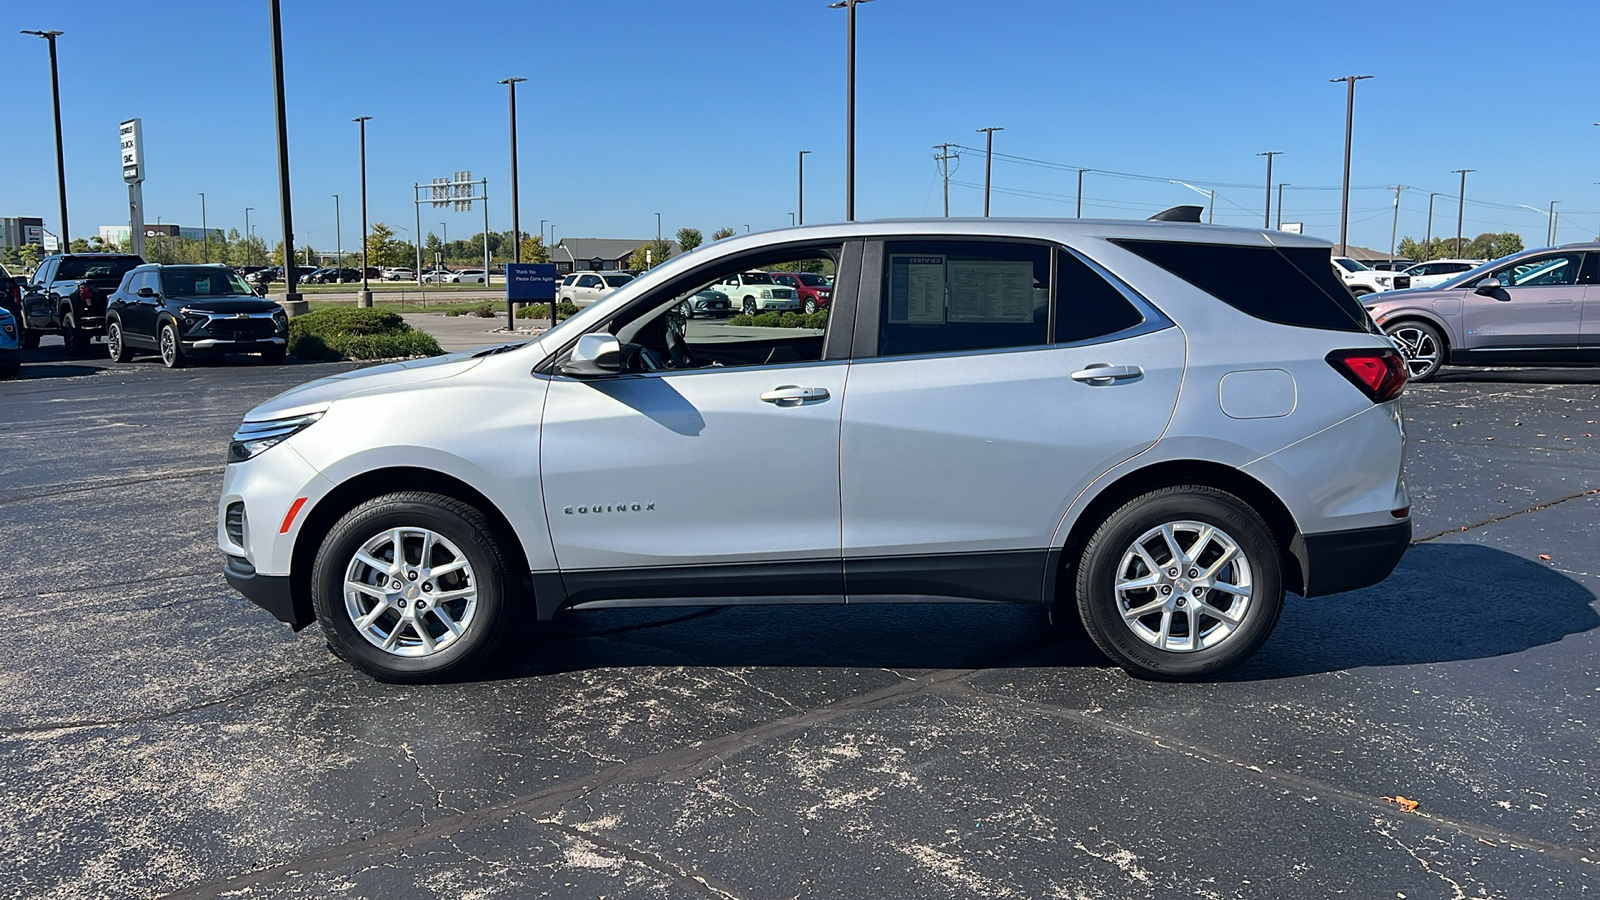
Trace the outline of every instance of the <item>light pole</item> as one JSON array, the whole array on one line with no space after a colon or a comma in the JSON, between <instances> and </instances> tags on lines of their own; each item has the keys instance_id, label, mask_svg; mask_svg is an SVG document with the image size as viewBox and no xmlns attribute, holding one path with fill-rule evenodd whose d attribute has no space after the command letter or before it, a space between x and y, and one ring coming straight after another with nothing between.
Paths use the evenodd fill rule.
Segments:
<instances>
[{"instance_id":1,"label":"light pole","mask_svg":"<svg viewBox=\"0 0 1600 900\"><path fill-rule=\"evenodd\" d=\"M656 211L655 215L657 219L657 244L661 241L662 236L661 213Z\"/></svg>"},{"instance_id":2,"label":"light pole","mask_svg":"<svg viewBox=\"0 0 1600 900\"><path fill-rule=\"evenodd\" d=\"M245 209L245 222L246 226L245 233L246 252L247 256L246 263L247 266L253 264L253 244L251 240L250 212L254 210L252 206Z\"/></svg>"},{"instance_id":3,"label":"light pole","mask_svg":"<svg viewBox=\"0 0 1600 900\"><path fill-rule=\"evenodd\" d=\"M1549 219L1548 246L1555 246L1556 242L1556 235L1557 223L1555 207L1560 201L1556 200L1552 200L1549 207Z\"/></svg>"},{"instance_id":4,"label":"light pole","mask_svg":"<svg viewBox=\"0 0 1600 900\"><path fill-rule=\"evenodd\" d=\"M984 217L990 217L990 200L992 177L992 162L993 132L1005 129L998 127L975 129L979 133L986 133L986 160L984 206Z\"/></svg>"},{"instance_id":5,"label":"light pole","mask_svg":"<svg viewBox=\"0 0 1600 900\"><path fill-rule=\"evenodd\" d=\"M1276 226L1278 230L1282 230L1283 189L1290 183L1278 183L1277 213Z\"/></svg>"},{"instance_id":6,"label":"light pole","mask_svg":"<svg viewBox=\"0 0 1600 900\"><path fill-rule=\"evenodd\" d=\"M1466 174L1476 171L1470 169L1452 170L1461 175L1458 202L1458 225L1455 250L1458 257L1463 253L1463 241L1464 201Z\"/></svg>"},{"instance_id":7,"label":"light pole","mask_svg":"<svg viewBox=\"0 0 1600 900\"><path fill-rule=\"evenodd\" d=\"M338 283L344 283L343 265L342 256L342 229L340 220L339 195L335 193L332 195L335 200L336 214L336 253L338 273Z\"/></svg>"},{"instance_id":8,"label":"light pole","mask_svg":"<svg viewBox=\"0 0 1600 900\"><path fill-rule=\"evenodd\" d=\"M804 156L812 152L808 150L798 150L798 186L797 191L798 207L798 224L804 224Z\"/></svg>"},{"instance_id":9,"label":"light pole","mask_svg":"<svg viewBox=\"0 0 1600 900\"><path fill-rule=\"evenodd\" d=\"M829 5L830 9L844 8L847 12L847 126L846 171L846 221L854 221L855 171L855 106L856 84L856 9L861 4L872 0L840 0Z\"/></svg>"},{"instance_id":10,"label":"light pole","mask_svg":"<svg viewBox=\"0 0 1600 900\"><path fill-rule=\"evenodd\" d=\"M547 219L540 219L541 231L541 242L545 242L545 227L548 221Z\"/></svg>"},{"instance_id":11,"label":"light pole","mask_svg":"<svg viewBox=\"0 0 1600 900\"><path fill-rule=\"evenodd\" d=\"M516 102L515 85L526 78L512 77L496 82L509 86L510 118L511 186L512 196L513 240L513 262L521 263L521 247L519 205ZM486 269L485 282L487 287L489 275Z\"/></svg>"},{"instance_id":12,"label":"light pole","mask_svg":"<svg viewBox=\"0 0 1600 900\"><path fill-rule=\"evenodd\" d=\"M438 268L443 268L446 264L448 248L448 231L446 222L440 222L441 226L441 246L442 248L439 262L437 264ZM436 269L436 274L439 274L438 269Z\"/></svg>"},{"instance_id":13,"label":"light pole","mask_svg":"<svg viewBox=\"0 0 1600 900\"><path fill-rule=\"evenodd\" d=\"M1076 218L1082 218L1083 184L1083 177L1085 172L1090 171L1089 169L1080 168L1078 171L1078 180L1076 202Z\"/></svg>"},{"instance_id":14,"label":"light pole","mask_svg":"<svg viewBox=\"0 0 1600 900\"><path fill-rule=\"evenodd\" d=\"M748 224L744 224L745 229L746 227L747 235L751 230L751 226Z\"/></svg>"},{"instance_id":15,"label":"light pole","mask_svg":"<svg viewBox=\"0 0 1600 900\"><path fill-rule=\"evenodd\" d=\"M1429 199L1429 208L1424 246L1431 242L1431 227L1433 215L1434 203L1434 199L1439 192L1430 192Z\"/></svg>"},{"instance_id":16,"label":"light pole","mask_svg":"<svg viewBox=\"0 0 1600 900\"><path fill-rule=\"evenodd\" d=\"M351 120L358 124L360 135L360 172L362 217L361 266L361 289L358 293L357 305L361 307L370 307L372 303L368 277L368 217L365 138L365 122L371 120L371 116L361 116Z\"/></svg>"},{"instance_id":17,"label":"light pole","mask_svg":"<svg viewBox=\"0 0 1600 900\"><path fill-rule=\"evenodd\" d=\"M796 223L795 216L795 212L789 212L791 219L791 227L795 227Z\"/></svg>"},{"instance_id":18,"label":"light pole","mask_svg":"<svg viewBox=\"0 0 1600 900\"><path fill-rule=\"evenodd\" d=\"M209 263L209 233L206 226L206 211L205 196L204 192L199 192L202 209L203 258L204 263Z\"/></svg>"},{"instance_id":19,"label":"light pole","mask_svg":"<svg viewBox=\"0 0 1600 900\"><path fill-rule=\"evenodd\" d=\"M1369 75L1353 75L1332 79L1329 83L1344 82L1348 85L1343 185L1342 192L1340 230L1340 256L1347 255L1347 239L1351 158L1353 127L1353 106L1356 81L1369 79L1373 77Z\"/></svg>"},{"instance_id":20,"label":"light pole","mask_svg":"<svg viewBox=\"0 0 1600 900\"><path fill-rule=\"evenodd\" d=\"M1272 190L1272 174L1273 158L1277 155L1281 155L1283 151L1270 151L1256 154L1258 156L1263 156L1267 158L1266 179L1266 208L1264 216L1264 228L1270 227L1272 219L1271 212Z\"/></svg>"},{"instance_id":21,"label":"light pole","mask_svg":"<svg viewBox=\"0 0 1600 900\"><path fill-rule=\"evenodd\" d=\"M286 294L284 301L288 314L293 315L300 311L296 309L302 298L297 291L298 267L295 262L293 239L292 212L282 48L279 0L269 0L273 51L277 145L280 187L280 199L284 248Z\"/></svg>"},{"instance_id":22,"label":"light pole","mask_svg":"<svg viewBox=\"0 0 1600 900\"><path fill-rule=\"evenodd\" d=\"M24 30L20 33L35 35L47 40L49 46L54 114L60 212L61 248L63 252L70 252L70 247L64 167L64 158L56 43L56 38L64 33L58 30L42 31L32 31Z\"/></svg>"}]
</instances>

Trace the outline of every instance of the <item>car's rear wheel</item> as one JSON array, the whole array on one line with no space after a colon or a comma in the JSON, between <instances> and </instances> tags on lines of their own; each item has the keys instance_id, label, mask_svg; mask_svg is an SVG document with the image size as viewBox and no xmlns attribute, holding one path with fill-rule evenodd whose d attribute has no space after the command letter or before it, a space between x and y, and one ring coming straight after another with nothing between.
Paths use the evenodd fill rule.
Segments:
<instances>
[{"instance_id":1,"label":"car's rear wheel","mask_svg":"<svg viewBox=\"0 0 1600 900\"><path fill-rule=\"evenodd\" d=\"M0 357L0 380L7 380L15 378L20 374L21 363L20 354L11 354L4 357Z\"/></svg>"},{"instance_id":2,"label":"car's rear wheel","mask_svg":"<svg viewBox=\"0 0 1600 900\"><path fill-rule=\"evenodd\" d=\"M121 363L127 362L133 356L124 341L120 321L114 319L107 325L107 346L109 358L114 362Z\"/></svg>"},{"instance_id":3,"label":"car's rear wheel","mask_svg":"<svg viewBox=\"0 0 1600 900\"><path fill-rule=\"evenodd\" d=\"M1418 382L1427 381L1436 375L1444 362L1446 342L1439 330L1429 323L1416 320L1408 320L1391 325L1385 332L1398 343L1407 363L1411 381Z\"/></svg>"},{"instance_id":4,"label":"car's rear wheel","mask_svg":"<svg viewBox=\"0 0 1600 900\"><path fill-rule=\"evenodd\" d=\"M19 346L21 349L32 350L39 348L40 334L38 331L29 329L24 326L19 325L20 332L19 339Z\"/></svg>"},{"instance_id":5,"label":"car's rear wheel","mask_svg":"<svg viewBox=\"0 0 1600 900\"><path fill-rule=\"evenodd\" d=\"M509 624L509 585L514 583L508 556L488 519L472 506L442 495L423 492L405 492L378 497L357 506L336 523L319 547L311 577L313 606L326 636L336 654L381 680L412 683L447 680L468 674L490 660Z\"/></svg>"},{"instance_id":6,"label":"car's rear wheel","mask_svg":"<svg viewBox=\"0 0 1600 900\"><path fill-rule=\"evenodd\" d=\"M1079 614L1097 646L1132 675L1163 680L1197 680L1220 674L1252 656L1273 632L1284 597L1281 550L1264 521L1248 504L1232 494L1207 486L1191 485L1159 489L1126 503L1103 522L1088 541L1077 569L1076 590Z\"/></svg>"},{"instance_id":7,"label":"car's rear wheel","mask_svg":"<svg viewBox=\"0 0 1600 900\"><path fill-rule=\"evenodd\" d=\"M175 326L169 321L161 326L158 338L158 348L163 365L170 369L182 367L186 362Z\"/></svg>"},{"instance_id":8,"label":"car's rear wheel","mask_svg":"<svg viewBox=\"0 0 1600 900\"><path fill-rule=\"evenodd\" d=\"M90 335L78 328L75 316L71 313L66 313L63 318L63 340L70 356L80 357L87 355L90 351Z\"/></svg>"}]
</instances>

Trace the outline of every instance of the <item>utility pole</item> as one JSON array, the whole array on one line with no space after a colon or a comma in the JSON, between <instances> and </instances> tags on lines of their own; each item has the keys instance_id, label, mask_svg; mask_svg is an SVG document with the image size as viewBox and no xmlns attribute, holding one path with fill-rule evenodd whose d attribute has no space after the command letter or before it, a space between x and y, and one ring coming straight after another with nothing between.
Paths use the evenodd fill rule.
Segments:
<instances>
[{"instance_id":1,"label":"utility pole","mask_svg":"<svg viewBox=\"0 0 1600 900\"><path fill-rule=\"evenodd\" d=\"M336 266L339 270L338 277L338 283L344 283L342 252L342 230L340 222L339 194L332 194L335 200L336 214Z\"/></svg>"},{"instance_id":2,"label":"utility pole","mask_svg":"<svg viewBox=\"0 0 1600 900\"><path fill-rule=\"evenodd\" d=\"M935 160L941 164L943 187L943 216L949 218L949 160L959 158L959 153L951 154L950 149L953 145L947 142L939 145L934 145L933 149L941 151L939 155L935 156Z\"/></svg>"},{"instance_id":3,"label":"utility pole","mask_svg":"<svg viewBox=\"0 0 1600 900\"><path fill-rule=\"evenodd\" d=\"M269 0L273 49L277 144L285 266L284 273L286 292L285 296L286 312L293 316L302 297L297 291L298 271L293 246L292 210L283 65L281 20L278 0Z\"/></svg>"},{"instance_id":4,"label":"utility pole","mask_svg":"<svg viewBox=\"0 0 1600 900\"><path fill-rule=\"evenodd\" d=\"M1547 246L1555 246L1556 217L1555 206L1561 201L1553 200L1550 203L1548 216L1549 220L1549 227L1547 235Z\"/></svg>"},{"instance_id":5,"label":"utility pole","mask_svg":"<svg viewBox=\"0 0 1600 900\"><path fill-rule=\"evenodd\" d=\"M57 58L56 38L64 33L58 30L42 31L32 31L24 30L19 33L38 36L46 40L49 46L54 114L60 214L61 252L70 252L70 239L68 223L67 202L64 169L64 155Z\"/></svg>"},{"instance_id":6,"label":"utility pole","mask_svg":"<svg viewBox=\"0 0 1600 900\"><path fill-rule=\"evenodd\" d=\"M1263 228L1269 228L1271 224L1272 180L1272 174L1273 158L1277 155L1281 155L1283 151L1271 151L1255 154L1259 156L1263 156L1267 158L1266 181L1266 194L1264 220Z\"/></svg>"},{"instance_id":7,"label":"utility pole","mask_svg":"<svg viewBox=\"0 0 1600 900\"><path fill-rule=\"evenodd\" d=\"M661 213L656 211L655 215L657 219L657 242L660 243L662 236Z\"/></svg>"},{"instance_id":8,"label":"utility pole","mask_svg":"<svg viewBox=\"0 0 1600 900\"><path fill-rule=\"evenodd\" d=\"M361 289L358 293L357 307L370 307L372 303L370 288L368 281L368 213L365 142L365 122L371 120L371 116L361 116L351 120L358 124L360 133L360 172L362 217L361 266Z\"/></svg>"},{"instance_id":9,"label":"utility pole","mask_svg":"<svg viewBox=\"0 0 1600 900\"><path fill-rule=\"evenodd\" d=\"M999 127L977 128L978 133L986 133L986 163L984 201L984 217L990 217L990 200L992 181L993 132L1005 129Z\"/></svg>"},{"instance_id":10,"label":"utility pole","mask_svg":"<svg viewBox=\"0 0 1600 900\"><path fill-rule=\"evenodd\" d=\"M856 6L872 0L839 0L829 5L830 9L845 8L848 14L847 35L847 103L846 194L846 221L855 221L855 141L856 53Z\"/></svg>"},{"instance_id":11,"label":"utility pole","mask_svg":"<svg viewBox=\"0 0 1600 900\"><path fill-rule=\"evenodd\" d=\"M1283 189L1290 183L1278 183L1278 190L1276 229L1281 231L1282 225Z\"/></svg>"},{"instance_id":12,"label":"utility pole","mask_svg":"<svg viewBox=\"0 0 1600 900\"><path fill-rule=\"evenodd\" d=\"M253 243L251 240L250 212L254 210L252 206L245 209L245 239L247 255L246 265L253 265Z\"/></svg>"},{"instance_id":13,"label":"utility pole","mask_svg":"<svg viewBox=\"0 0 1600 900\"><path fill-rule=\"evenodd\" d=\"M798 165L798 185L797 189L798 211L798 224L804 225L804 156L813 152L808 150L799 150L797 155Z\"/></svg>"},{"instance_id":14,"label":"utility pole","mask_svg":"<svg viewBox=\"0 0 1600 900\"><path fill-rule=\"evenodd\" d=\"M1463 237L1464 203L1466 174L1476 171L1470 169L1452 170L1461 175L1458 202L1458 225L1455 251L1457 256L1461 256L1463 252Z\"/></svg>"},{"instance_id":15,"label":"utility pole","mask_svg":"<svg viewBox=\"0 0 1600 900\"><path fill-rule=\"evenodd\" d=\"M1429 199L1429 207L1424 246L1431 242L1431 227L1433 215L1434 203L1434 199L1439 192L1430 192Z\"/></svg>"},{"instance_id":16,"label":"utility pole","mask_svg":"<svg viewBox=\"0 0 1600 900\"><path fill-rule=\"evenodd\" d=\"M1083 179L1085 171L1090 171L1089 169L1079 168L1077 178L1076 217L1082 219L1083 188Z\"/></svg>"},{"instance_id":17,"label":"utility pole","mask_svg":"<svg viewBox=\"0 0 1600 900\"><path fill-rule=\"evenodd\" d=\"M513 262L521 263L520 210L518 175L517 130L515 85L528 79L517 77L513 77L496 82L509 86L509 105L511 172L511 178L513 233ZM490 276L486 268L485 273L485 286L487 287Z\"/></svg>"},{"instance_id":18,"label":"utility pole","mask_svg":"<svg viewBox=\"0 0 1600 900\"><path fill-rule=\"evenodd\" d=\"M205 196L204 192L199 192L202 209L203 258L203 262L209 263L209 233L206 226L206 211Z\"/></svg>"},{"instance_id":19,"label":"utility pole","mask_svg":"<svg viewBox=\"0 0 1600 900\"><path fill-rule=\"evenodd\" d=\"M1389 257L1392 262L1395 257L1400 196L1406 186L1397 184L1395 191L1393 222L1391 236L1391 245Z\"/></svg>"},{"instance_id":20,"label":"utility pole","mask_svg":"<svg viewBox=\"0 0 1600 900\"><path fill-rule=\"evenodd\" d=\"M1340 256L1347 255L1347 240L1349 205L1350 175L1352 146L1354 89L1357 81L1374 77L1369 75L1353 75L1329 80L1331 82L1346 82L1348 87L1346 127L1344 158L1344 172L1342 192L1340 230Z\"/></svg>"}]
</instances>

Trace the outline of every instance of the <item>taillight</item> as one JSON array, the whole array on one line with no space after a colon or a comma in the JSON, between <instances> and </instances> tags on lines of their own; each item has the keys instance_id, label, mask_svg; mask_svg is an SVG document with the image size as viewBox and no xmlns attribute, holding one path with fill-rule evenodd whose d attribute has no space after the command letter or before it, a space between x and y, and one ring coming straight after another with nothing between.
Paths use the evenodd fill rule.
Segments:
<instances>
[{"instance_id":1,"label":"taillight","mask_svg":"<svg viewBox=\"0 0 1600 900\"><path fill-rule=\"evenodd\" d=\"M86 282L80 284L78 291L79 298L87 302L93 301L94 297L93 293L88 283Z\"/></svg>"},{"instance_id":2,"label":"taillight","mask_svg":"<svg viewBox=\"0 0 1600 900\"><path fill-rule=\"evenodd\" d=\"M1404 358L1398 351L1392 348L1381 349L1337 350L1328 354L1326 359L1329 364L1355 385L1375 403L1384 403L1399 396L1409 378L1409 370Z\"/></svg>"}]
</instances>

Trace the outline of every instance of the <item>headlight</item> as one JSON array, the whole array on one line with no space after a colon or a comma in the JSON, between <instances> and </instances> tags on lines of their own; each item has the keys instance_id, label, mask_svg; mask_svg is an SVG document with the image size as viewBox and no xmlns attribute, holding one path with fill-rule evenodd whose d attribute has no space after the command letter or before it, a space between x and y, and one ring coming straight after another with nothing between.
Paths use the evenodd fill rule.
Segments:
<instances>
[{"instance_id":1,"label":"headlight","mask_svg":"<svg viewBox=\"0 0 1600 900\"><path fill-rule=\"evenodd\" d=\"M233 436L228 453L228 463L242 462L253 458L311 425L321 418L324 413L318 412L301 416L260 422L247 422L242 424Z\"/></svg>"},{"instance_id":2,"label":"headlight","mask_svg":"<svg viewBox=\"0 0 1600 900\"><path fill-rule=\"evenodd\" d=\"M283 332L288 330L288 319L286 313L281 310L273 312L273 319L278 331Z\"/></svg>"},{"instance_id":3,"label":"headlight","mask_svg":"<svg viewBox=\"0 0 1600 900\"><path fill-rule=\"evenodd\" d=\"M769 289L762 289L761 294L762 299L771 299L775 296L773 290Z\"/></svg>"},{"instance_id":4,"label":"headlight","mask_svg":"<svg viewBox=\"0 0 1600 900\"><path fill-rule=\"evenodd\" d=\"M0 331L3 331L8 337L16 337L16 330L13 324L7 323L0 326Z\"/></svg>"},{"instance_id":5,"label":"headlight","mask_svg":"<svg viewBox=\"0 0 1600 900\"><path fill-rule=\"evenodd\" d=\"M1377 276L1374 280L1381 285L1387 285L1391 283L1392 279L1390 276Z\"/></svg>"}]
</instances>

